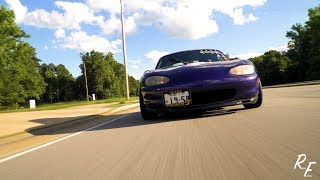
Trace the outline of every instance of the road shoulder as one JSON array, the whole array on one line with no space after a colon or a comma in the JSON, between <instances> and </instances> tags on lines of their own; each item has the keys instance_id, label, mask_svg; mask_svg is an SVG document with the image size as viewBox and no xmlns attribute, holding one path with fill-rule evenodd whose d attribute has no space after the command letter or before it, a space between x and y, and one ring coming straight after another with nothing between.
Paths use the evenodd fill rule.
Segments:
<instances>
[{"instance_id":1,"label":"road shoulder","mask_svg":"<svg viewBox=\"0 0 320 180\"><path fill-rule=\"evenodd\" d=\"M138 103L117 107L107 112L89 116L63 123L58 124L51 126L33 129L27 132L18 133L18 134L0 139L0 159L4 158L17 153L36 147L45 143L59 139L69 135L75 133L82 131L86 129L105 122L110 121L114 119L130 113L138 111Z\"/></svg>"}]
</instances>

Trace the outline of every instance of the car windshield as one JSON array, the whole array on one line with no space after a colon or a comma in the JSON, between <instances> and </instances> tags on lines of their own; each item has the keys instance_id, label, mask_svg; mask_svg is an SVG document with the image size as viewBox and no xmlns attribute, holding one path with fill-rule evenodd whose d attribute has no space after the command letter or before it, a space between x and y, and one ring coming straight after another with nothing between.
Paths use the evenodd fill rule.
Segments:
<instances>
[{"instance_id":1,"label":"car windshield","mask_svg":"<svg viewBox=\"0 0 320 180\"><path fill-rule=\"evenodd\" d=\"M185 65L190 63L203 62L210 62L223 61L228 59L220 52L215 50L195 50L191 51L187 51L175 53L161 57L156 67L156 69L163 69L178 66Z\"/></svg>"}]
</instances>

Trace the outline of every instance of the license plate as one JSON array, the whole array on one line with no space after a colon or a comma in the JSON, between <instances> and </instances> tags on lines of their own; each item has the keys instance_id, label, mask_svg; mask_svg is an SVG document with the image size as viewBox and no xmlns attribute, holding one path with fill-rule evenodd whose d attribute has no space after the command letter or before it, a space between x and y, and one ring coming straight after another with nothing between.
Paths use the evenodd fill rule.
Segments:
<instances>
[{"instance_id":1,"label":"license plate","mask_svg":"<svg viewBox=\"0 0 320 180\"><path fill-rule=\"evenodd\" d=\"M164 95L164 99L166 108L167 107L172 107L187 106L191 104L191 99L190 92L188 91L172 91L174 92L166 93Z\"/></svg>"}]
</instances>

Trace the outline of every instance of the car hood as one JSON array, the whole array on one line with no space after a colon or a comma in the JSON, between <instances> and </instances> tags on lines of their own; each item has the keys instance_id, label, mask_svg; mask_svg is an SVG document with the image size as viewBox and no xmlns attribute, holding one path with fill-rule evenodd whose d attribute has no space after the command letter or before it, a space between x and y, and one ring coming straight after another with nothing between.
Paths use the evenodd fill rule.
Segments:
<instances>
[{"instance_id":1,"label":"car hood","mask_svg":"<svg viewBox=\"0 0 320 180\"><path fill-rule=\"evenodd\" d=\"M190 63L190 64L175 67L164 69L159 69L147 71L143 74L142 80L150 76L166 76L170 78L170 83L176 84L180 84L191 83L195 81L199 82L200 81L208 81L221 80L232 77L229 72L231 68L241 65L252 64L249 60L233 60L231 61L209 62Z\"/></svg>"}]
</instances>

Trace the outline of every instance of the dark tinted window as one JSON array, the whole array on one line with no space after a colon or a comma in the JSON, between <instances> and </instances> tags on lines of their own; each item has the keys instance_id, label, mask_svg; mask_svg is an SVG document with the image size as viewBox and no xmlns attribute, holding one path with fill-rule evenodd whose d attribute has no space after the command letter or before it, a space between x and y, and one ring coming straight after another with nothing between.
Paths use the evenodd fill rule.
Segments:
<instances>
[{"instance_id":1,"label":"dark tinted window","mask_svg":"<svg viewBox=\"0 0 320 180\"><path fill-rule=\"evenodd\" d=\"M183 65L188 63L203 62L211 62L222 61L226 60L225 56L220 52L215 50L196 50L192 51L188 51L180 52L168 55L161 58L160 59L156 68L156 69L167 68Z\"/></svg>"}]
</instances>

